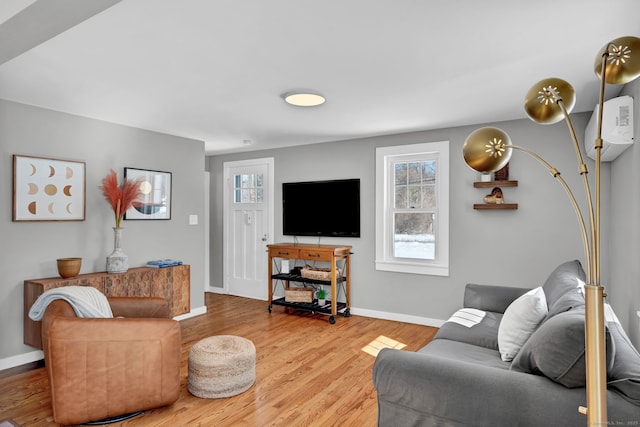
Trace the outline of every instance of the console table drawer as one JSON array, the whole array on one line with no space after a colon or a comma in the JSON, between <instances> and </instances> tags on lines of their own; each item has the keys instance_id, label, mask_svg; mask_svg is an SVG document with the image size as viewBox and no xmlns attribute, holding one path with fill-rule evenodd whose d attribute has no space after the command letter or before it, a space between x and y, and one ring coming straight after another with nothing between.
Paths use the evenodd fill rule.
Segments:
<instances>
[{"instance_id":1,"label":"console table drawer","mask_svg":"<svg viewBox=\"0 0 640 427\"><path fill-rule=\"evenodd\" d=\"M269 249L269 256L276 258L285 258L294 259L298 258L299 254L299 250L296 248L279 248L275 247Z\"/></svg>"},{"instance_id":2,"label":"console table drawer","mask_svg":"<svg viewBox=\"0 0 640 427\"><path fill-rule=\"evenodd\" d=\"M332 261L333 256L333 252L326 251L322 251L311 249L301 249L299 252L299 259L309 260L328 261Z\"/></svg>"}]
</instances>

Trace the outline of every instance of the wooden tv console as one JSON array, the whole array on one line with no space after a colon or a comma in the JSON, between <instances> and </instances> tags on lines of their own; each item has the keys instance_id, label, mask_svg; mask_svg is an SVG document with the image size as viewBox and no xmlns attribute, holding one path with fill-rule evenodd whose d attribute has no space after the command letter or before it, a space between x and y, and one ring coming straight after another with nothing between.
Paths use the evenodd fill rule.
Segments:
<instances>
[{"instance_id":1,"label":"wooden tv console","mask_svg":"<svg viewBox=\"0 0 640 427\"><path fill-rule=\"evenodd\" d=\"M33 321L28 317L28 313L35 300L44 292L51 289L67 286L91 286L98 289L107 296L163 297L168 301L172 317L188 313L190 309L190 265L181 265L164 268L154 268L142 267L129 269L126 273L114 274L103 272L84 274L65 279L60 277L28 280L24 280L24 333L23 340L25 344L41 349L41 321Z\"/></svg>"}]
</instances>

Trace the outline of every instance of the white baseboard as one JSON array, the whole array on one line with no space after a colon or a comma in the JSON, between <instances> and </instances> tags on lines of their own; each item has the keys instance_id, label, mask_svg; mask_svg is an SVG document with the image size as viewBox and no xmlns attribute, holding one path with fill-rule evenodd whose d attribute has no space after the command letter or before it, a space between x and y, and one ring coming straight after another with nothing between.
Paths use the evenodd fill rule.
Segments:
<instances>
[{"instance_id":1,"label":"white baseboard","mask_svg":"<svg viewBox=\"0 0 640 427\"><path fill-rule=\"evenodd\" d=\"M208 311L206 306L201 306L203 307L192 308L189 313L187 313L177 316L173 317L173 319L178 321L204 314Z\"/></svg>"},{"instance_id":2,"label":"white baseboard","mask_svg":"<svg viewBox=\"0 0 640 427\"><path fill-rule=\"evenodd\" d=\"M227 294L227 292L223 289L225 288L219 287L210 286L204 291L218 294Z\"/></svg>"},{"instance_id":3,"label":"white baseboard","mask_svg":"<svg viewBox=\"0 0 640 427\"><path fill-rule=\"evenodd\" d=\"M355 315L386 320L390 320L407 323L416 324L434 327L441 327L445 322L445 320L422 317L403 314L378 311L376 310L363 309L351 307L351 313Z\"/></svg>"},{"instance_id":4,"label":"white baseboard","mask_svg":"<svg viewBox=\"0 0 640 427\"><path fill-rule=\"evenodd\" d=\"M3 370L12 368L34 362L44 359L43 351L39 350L17 355L6 358L0 359L0 371Z\"/></svg>"}]
</instances>

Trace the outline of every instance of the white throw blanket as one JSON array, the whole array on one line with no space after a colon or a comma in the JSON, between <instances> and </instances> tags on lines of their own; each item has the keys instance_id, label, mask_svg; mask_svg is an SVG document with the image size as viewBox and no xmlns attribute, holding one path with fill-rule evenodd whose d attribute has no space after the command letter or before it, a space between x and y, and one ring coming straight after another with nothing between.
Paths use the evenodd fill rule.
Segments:
<instances>
[{"instance_id":1,"label":"white throw blanket","mask_svg":"<svg viewBox=\"0 0 640 427\"><path fill-rule=\"evenodd\" d=\"M29 317L33 320L37 321L42 319L47 306L53 301L57 299L62 299L68 302L73 308L78 317L87 318L112 318L113 315L107 299L100 291L95 288L88 286L68 286L49 290L40 295L31 308L29 312Z\"/></svg>"},{"instance_id":2,"label":"white throw blanket","mask_svg":"<svg viewBox=\"0 0 640 427\"><path fill-rule=\"evenodd\" d=\"M451 316L448 320L450 322L454 322L466 327L469 328L478 324L485 318L486 312L476 309L464 308L459 310Z\"/></svg>"}]
</instances>

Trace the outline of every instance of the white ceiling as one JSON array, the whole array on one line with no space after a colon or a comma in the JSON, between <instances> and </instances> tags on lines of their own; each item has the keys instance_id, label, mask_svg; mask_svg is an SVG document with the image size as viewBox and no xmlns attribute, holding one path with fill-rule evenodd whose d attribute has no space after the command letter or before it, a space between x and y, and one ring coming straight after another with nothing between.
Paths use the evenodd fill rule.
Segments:
<instances>
[{"instance_id":1,"label":"white ceiling","mask_svg":"<svg viewBox=\"0 0 640 427\"><path fill-rule=\"evenodd\" d=\"M597 100L597 78L592 70L596 53L608 40L627 35L640 36L640 0L540 0L534 1L492 0L323 0L59 0L2 0L0 7L0 58L7 60L0 65L0 98L204 141L207 154L214 154L271 148L525 118L522 104L526 91L537 81L550 76L563 78L573 84L579 97L575 111L592 111ZM302 87L323 93L328 101L322 106L302 109L286 105L279 95ZM80 4L92 3L104 11L81 11L75 17L68 9L80 10ZM8 50L21 42L25 44L11 60ZM48 27L50 32L41 40L33 36Z\"/></svg>"}]
</instances>

